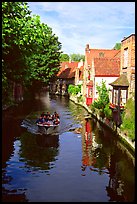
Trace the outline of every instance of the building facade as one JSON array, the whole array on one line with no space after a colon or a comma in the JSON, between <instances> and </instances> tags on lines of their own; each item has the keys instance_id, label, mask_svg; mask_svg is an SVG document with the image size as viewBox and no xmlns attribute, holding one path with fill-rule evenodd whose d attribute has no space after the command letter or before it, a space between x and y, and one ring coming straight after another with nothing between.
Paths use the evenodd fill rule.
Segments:
<instances>
[{"instance_id":1,"label":"building facade","mask_svg":"<svg viewBox=\"0 0 137 204\"><path fill-rule=\"evenodd\" d=\"M102 82L102 80L106 82L106 87L112 89L110 85L109 84L120 76L120 58L121 54L120 50L116 50L112 49L113 50L105 49L91 49L89 48L89 44L86 45L85 54L85 61L83 73L83 87L82 94L85 99L85 103L86 105L90 105L93 101L97 99L98 95L98 93L96 87L98 85ZM110 96L111 98L111 93Z\"/></svg>"},{"instance_id":2,"label":"building facade","mask_svg":"<svg viewBox=\"0 0 137 204\"><path fill-rule=\"evenodd\" d=\"M63 95L68 95L68 88L69 84L71 84L75 85L75 77L76 69L78 66L78 62L74 62L68 61L70 62L62 62L60 65L60 70L57 75L57 80L53 82L50 83L50 93L54 94Z\"/></svg>"},{"instance_id":3,"label":"building facade","mask_svg":"<svg viewBox=\"0 0 137 204\"><path fill-rule=\"evenodd\" d=\"M131 34L131 35L125 38L121 41L121 68L120 75L123 74L127 76L127 79L129 83L128 93L128 97L132 97L135 92L135 34Z\"/></svg>"}]
</instances>

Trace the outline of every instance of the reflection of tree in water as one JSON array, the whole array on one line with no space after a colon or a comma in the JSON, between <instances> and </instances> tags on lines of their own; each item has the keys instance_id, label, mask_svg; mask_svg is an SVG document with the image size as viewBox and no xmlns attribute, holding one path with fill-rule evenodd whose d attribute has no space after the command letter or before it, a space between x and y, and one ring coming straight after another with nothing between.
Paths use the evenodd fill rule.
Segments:
<instances>
[{"instance_id":1,"label":"reflection of tree in water","mask_svg":"<svg viewBox=\"0 0 137 204\"><path fill-rule=\"evenodd\" d=\"M21 157L26 160L25 161L27 165L32 167L36 167L41 170L46 170L51 168L50 166L50 162L57 160L55 158L58 154L58 146L59 146L58 142L59 140L58 135L46 136L48 135L36 135L38 136L28 133L30 132L28 132L21 136L21 146L20 157ZM53 169L53 166L52 167Z\"/></svg>"},{"instance_id":2,"label":"reflection of tree in water","mask_svg":"<svg viewBox=\"0 0 137 204\"><path fill-rule=\"evenodd\" d=\"M5 202L28 202L28 200L25 195L25 192L20 193L18 192L17 194L17 190L12 190L10 191L3 188L2 191L3 195L2 196L2 201Z\"/></svg>"},{"instance_id":3,"label":"reflection of tree in water","mask_svg":"<svg viewBox=\"0 0 137 204\"><path fill-rule=\"evenodd\" d=\"M126 156L128 155L122 155L122 157L118 156L121 154L121 151L118 151L114 153L116 154L111 154L110 160L109 173L110 174L109 183L107 187L106 188L109 198L110 196L110 201L120 201L127 202L129 201L134 202L134 188L135 176L135 172L134 172L130 170L134 168L131 168L131 160ZM128 162L128 164L126 160L130 160Z\"/></svg>"},{"instance_id":4,"label":"reflection of tree in water","mask_svg":"<svg viewBox=\"0 0 137 204\"><path fill-rule=\"evenodd\" d=\"M3 185L2 190L2 202L28 202L28 201L26 197L25 192L22 191L24 191L27 189L20 189L20 192L16 190L13 189L11 190L6 189L6 185L5 186L5 188L4 185ZM7 175L7 171L5 170L3 170L3 177L2 175L3 184L4 184L8 184L12 182L13 179L12 176Z\"/></svg>"},{"instance_id":5,"label":"reflection of tree in water","mask_svg":"<svg viewBox=\"0 0 137 204\"><path fill-rule=\"evenodd\" d=\"M107 187L106 188L107 193L110 198L110 201L116 201L123 202L134 201L134 180L135 175L133 164L130 158L127 155L125 150L125 152L118 148L117 147L118 139L117 141L116 135L113 134L109 129L100 127L98 122L94 123L96 122L94 120L90 120L91 126L92 127L90 131L92 131L87 135L92 135L91 140L87 142L86 140L87 130L85 125L85 133L86 133L83 138L83 148L82 167L82 171L86 171L87 165L91 171L95 171L101 174L105 173L109 174L109 182ZM86 174L81 174L84 175Z\"/></svg>"}]
</instances>

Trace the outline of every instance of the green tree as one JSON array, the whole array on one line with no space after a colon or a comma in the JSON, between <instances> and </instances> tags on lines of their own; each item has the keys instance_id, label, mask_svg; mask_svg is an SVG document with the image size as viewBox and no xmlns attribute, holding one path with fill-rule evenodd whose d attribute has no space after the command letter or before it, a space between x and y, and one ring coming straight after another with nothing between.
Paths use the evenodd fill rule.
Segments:
<instances>
[{"instance_id":1,"label":"green tree","mask_svg":"<svg viewBox=\"0 0 137 204\"><path fill-rule=\"evenodd\" d=\"M60 61L62 62L67 61L69 61L69 55L64 53L62 53L60 57Z\"/></svg>"},{"instance_id":2,"label":"green tree","mask_svg":"<svg viewBox=\"0 0 137 204\"><path fill-rule=\"evenodd\" d=\"M95 108L100 110L100 114L101 113L105 116L109 118L111 118L112 114L111 110L109 108L109 90L107 89L105 81L102 80L102 84L101 85L97 85L98 96L97 100L94 101L91 105L91 110L93 110L94 112Z\"/></svg>"},{"instance_id":3,"label":"green tree","mask_svg":"<svg viewBox=\"0 0 137 204\"><path fill-rule=\"evenodd\" d=\"M116 43L113 49L118 50L122 49L121 48L121 43Z\"/></svg>"},{"instance_id":4,"label":"green tree","mask_svg":"<svg viewBox=\"0 0 137 204\"><path fill-rule=\"evenodd\" d=\"M70 57L72 61L80 62L78 61L82 60L85 61L85 56L81 54L70 54Z\"/></svg>"},{"instance_id":5,"label":"green tree","mask_svg":"<svg viewBox=\"0 0 137 204\"><path fill-rule=\"evenodd\" d=\"M109 95L108 90L106 86L106 84L102 79L102 84L101 85L97 85L97 87L96 87L98 92L98 96L99 95L97 100L94 101L94 103L96 106L96 108L100 109L104 109L105 107L109 102Z\"/></svg>"},{"instance_id":6,"label":"green tree","mask_svg":"<svg viewBox=\"0 0 137 204\"><path fill-rule=\"evenodd\" d=\"M73 94L71 95L76 95L81 92L81 85L74 85L70 84L68 87L68 93Z\"/></svg>"},{"instance_id":7,"label":"green tree","mask_svg":"<svg viewBox=\"0 0 137 204\"><path fill-rule=\"evenodd\" d=\"M61 50L60 52L61 47L61 43L58 41L58 37L53 34L51 28L46 24L40 22L40 17L36 15L30 16L31 12L26 2L2 2L2 77L3 93L8 94L9 88L9 83L14 82L21 82L25 86L35 84L35 82L41 82L48 83L51 78L59 71L60 58Z\"/></svg>"},{"instance_id":8,"label":"green tree","mask_svg":"<svg viewBox=\"0 0 137 204\"><path fill-rule=\"evenodd\" d=\"M127 134L133 141L135 138L135 100L134 102L133 98L129 98L125 106L125 109L123 113L122 114L122 124L120 128L127 133Z\"/></svg>"}]
</instances>

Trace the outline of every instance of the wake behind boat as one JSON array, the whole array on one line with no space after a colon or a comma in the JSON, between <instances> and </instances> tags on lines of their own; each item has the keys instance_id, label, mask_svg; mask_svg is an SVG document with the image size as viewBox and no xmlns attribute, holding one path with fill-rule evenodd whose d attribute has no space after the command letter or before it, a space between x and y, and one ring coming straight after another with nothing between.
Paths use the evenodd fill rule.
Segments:
<instances>
[{"instance_id":1,"label":"wake behind boat","mask_svg":"<svg viewBox=\"0 0 137 204\"><path fill-rule=\"evenodd\" d=\"M36 122L37 126L38 126L39 132L41 132L43 134L54 134L58 132L59 131L59 127L58 129L60 122L59 116L55 111L53 115L51 115L48 111L47 113L48 114L42 113L40 117Z\"/></svg>"}]
</instances>

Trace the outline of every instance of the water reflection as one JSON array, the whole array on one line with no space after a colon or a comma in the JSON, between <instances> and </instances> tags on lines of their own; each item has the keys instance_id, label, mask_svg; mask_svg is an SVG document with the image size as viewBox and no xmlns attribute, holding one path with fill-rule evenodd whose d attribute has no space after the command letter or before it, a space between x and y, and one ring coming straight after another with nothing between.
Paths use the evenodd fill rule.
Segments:
<instances>
[{"instance_id":1,"label":"water reflection","mask_svg":"<svg viewBox=\"0 0 137 204\"><path fill-rule=\"evenodd\" d=\"M2 199L4 202L28 202L28 199L26 197L25 192L20 192L22 193L17 192L17 190L10 190L12 191L8 190L7 190L3 188L2 191L3 192Z\"/></svg>"},{"instance_id":2,"label":"water reflection","mask_svg":"<svg viewBox=\"0 0 137 204\"><path fill-rule=\"evenodd\" d=\"M25 161L26 165L27 168L31 169L31 167L36 170L36 169L43 170L50 170L48 169L53 168L53 164L52 167L50 166L50 162L52 162L56 160L56 156L58 155L59 140L59 136L57 135L34 135L28 132L26 132L26 133L22 135L20 139L21 141L21 146L20 157Z\"/></svg>"},{"instance_id":3,"label":"water reflection","mask_svg":"<svg viewBox=\"0 0 137 204\"><path fill-rule=\"evenodd\" d=\"M58 148L59 146L59 135L42 135L38 134L40 135L36 135L36 141L38 145L38 146L43 147L51 147Z\"/></svg>"},{"instance_id":4,"label":"water reflection","mask_svg":"<svg viewBox=\"0 0 137 204\"><path fill-rule=\"evenodd\" d=\"M101 172L102 168L100 167L100 163L99 161L99 166L97 162L98 162L98 158L100 154L100 149L102 146L103 145L96 142L94 132L92 130L91 121L88 119L86 119L85 122L85 131L82 143L82 147L83 149L82 154L83 152L82 161L82 171L85 171L88 166L90 170L93 171ZM87 175L85 174L87 173L83 174L81 175L83 176Z\"/></svg>"},{"instance_id":5,"label":"water reflection","mask_svg":"<svg viewBox=\"0 0 137 204\"><path fill-rule=\"evenodd\" d=\"M108 186L106 186L106 189L108 197L110 198L109 201L120 201L118 202L134 201L134 179L135 173L133 170L134 168L132 159L126 154L126 150L123 154L123 149L117 149L117 146L119 146L119 142L116 137L117 136L112 134L109 129L105 129L96 121L94 119L90 120L89 119L85 121L85 131L82 143L82 172L83 170L82 176L86 176L86 168L88 167L92 172L96 172L101 175L102 174L109 174L109 179ZM127 164L127 159L129 160ZM126 186L130 186L129 188ZM132 166L133 168L130 167Z\"/></svg>"},{"instance_id":6,"label":"water reflection","mask_svg":"<svg viewBox=\"0 0 137 204\"><path fill-rule=\"evenodd\" d=\"M134 163L130 156L130 155L113 134L107 128L103 128L95 119L85 120L84 116L88 112L80 106L75 105L73 102L64 97L54 96L50 98L48 93L43 93L36 96L36 98L31 101L21 105L13 114L7 114L5 122L3 124L3 162L3 176L2 180L3 184L2 189L3 197L3 201L25 202L38 201L42 202L57 201L77 201L85 202L100 201L122 201L126 202L134 200L134 182L135 176L134 167ZM52 135L47 136L39 134L35 122L36 119L42 111L48 111L52 112L56 110L60 115L60 130L59 135ZM54 184L54 183L58 185L58 189Z\"/></svg>"}]
</instances>

